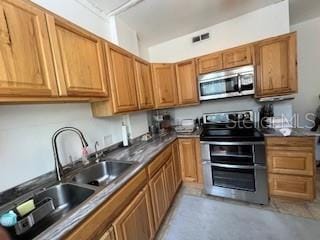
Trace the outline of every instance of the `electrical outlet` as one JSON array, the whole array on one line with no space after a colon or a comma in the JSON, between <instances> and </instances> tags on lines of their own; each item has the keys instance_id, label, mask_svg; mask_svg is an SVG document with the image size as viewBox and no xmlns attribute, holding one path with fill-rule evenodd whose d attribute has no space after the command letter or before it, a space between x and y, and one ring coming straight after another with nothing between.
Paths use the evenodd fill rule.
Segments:
<instances>
[{"instance_id":1,"label":"electrical outlet","mask_svg":"<svg viewBox=\"0 0 320 240\"><path fill-rule=\"evenodd\" d=\"M103 137L103 141L104 147L106 147L112 145L113 141L112 140L112 135L107 135Z\"/></svg>"}]
</instances>

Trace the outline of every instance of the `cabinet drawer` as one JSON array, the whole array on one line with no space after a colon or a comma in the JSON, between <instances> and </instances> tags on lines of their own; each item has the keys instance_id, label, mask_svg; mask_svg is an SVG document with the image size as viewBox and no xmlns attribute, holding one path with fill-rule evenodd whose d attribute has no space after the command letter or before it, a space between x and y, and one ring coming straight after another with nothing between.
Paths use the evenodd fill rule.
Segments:
<instances>
[{"instance_id":1,"label":"cabinet drawer","mask_svg":"<svg viewBox=\"0 0 320 240\"><path fill-rule=\"evenodd\" d=\"M273 196L290 197L307 200L311 200L314 199L314 179L311 177L303 177L287 175L271 174L269 174L269 187L270 195Z\"/></svg>"},{"instance_id":2,"label":"cabinet drawer","mask_svg":"<svg viewBox=\"0 0 320 240\"><path fill-rule=\"evenodd\" d=\"M313 137L267 137L266 139L267 147L275 147L279 146L280 147L284 146L293 147L309 147L313 148L315 144L315 138Z\"/></svg>"},{"instance_id":3,"label":"cabinet drawer","mask_svg":"<svg viewBox=\"0 0 320 240\"><path fill-rule=\"evenodd\" d=\"M268 171L272 173L292 174L299 175L314 176L314 166L315 162L314 159L314 155L312 152L296 151L289 151L291 150L283 151L278 151L268 150L267 155L268 167Z\"/></svg>"},{"instance_id":4,"label":"cabinet drawer","mask_svg":"<svg viewBox=\"0 0 320 240\"><path fill-rule=\"evenodd\" d=\"M148 173L150 178L163 166L172 155L172 150L171 145L170 145L156 157L148 167Z\"/></svg>"}]
</instances>

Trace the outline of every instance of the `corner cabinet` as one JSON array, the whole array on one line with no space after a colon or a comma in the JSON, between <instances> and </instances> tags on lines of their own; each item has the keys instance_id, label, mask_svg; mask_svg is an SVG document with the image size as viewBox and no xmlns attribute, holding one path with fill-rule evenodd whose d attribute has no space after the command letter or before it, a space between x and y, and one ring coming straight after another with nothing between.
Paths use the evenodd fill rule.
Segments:
<instances>
[{"instance_id":1,"label":"corner cabinet","mask_svg":"<svg viewBox=\"0 0 320 240\"><path fill-rule=\"evenodd\" d=\"M1 0L0 3L0 96L19 97L49 97L57 95L57 89L49 38L44 11L30 4L26 1L18 0Z\"/></svg>"},{"instance_id":2,"label":"corner cabinet","mask_svg":"<svg viewBox=\"0 0 320 240\"><path fill-rule=\"evenodd\" d=\"M148 188L149 187L145 187L122 213L113 224L115 231L117 240L149 240L153 239L154 235L153 218L150 195Z\"/></svg>"},{"instance_id":3,"label":"corner cabinet","mask_svg":"<svg viewBox=\"0 0 320 240\"><path fill-rule=\"evenodd\" d=\"M103 43L101 39L86 31L58 17L52 16L48 14L47 19L51 44L59 90L59 95L64 96L80 97L84 96L93 97L108 97L107 80L107 76L103 52Z\"/></svg>"},{"instance_id":4,"label":"corner cabinet","mask_svg":"<svg viewBox=\"0 0 320 240\"><path fill-rule=\"evenodd\" d=\"M143 60L136 57L135 58L135 67L134 67L136 83L137 93L138 97L139 109L143 110L144 109L150 109L154 108L155 105L154 100L153 87L151 69L151 65L147 62Z\"/></svg>"},{"instance_id":5,"label":"corner cabinet","mask_svg":"<svg viewBox=\"0 0 320 240\"><path fill-rule=\"evenodd\" d=\"M256 98L277 96L293 94L297 92L297 58L296 33L291 33L286 35L265 40L255 44L255 50L256 70L257 74L256 79Z\"/></svg>"},{"instance_id":6,"label":"corner cabinet","mask_svg":"<svg viewBox=\"0 0 320 240\"><path fill-rule=\"evenodd\" d=\"M178 102L177 86L176 79L175 69L174 64L152 64L152 70L154 90L156 108L166 108L175 106Z\"/></svg>"},{"instance_id":7,"label":"corner cabinet","mask_svg":"<svg viewBox=\"0 0 320 240\"><path fill-rule=\"evenodd\" d=\"M175 65L176 69L177 83L178 94L179 100L179 104L195 104L199 103L199 99L198 86L197 80L196 67L195 61L196 60L193 59L189 60L180 62Z\"/></svg>"},{"instance_id":8,"label":"corner cabinet","mask_svg":"<svg viewBox=\"0 0 320 240\"><path fill-rule=\"evenodd\" d=\"M113 113L119 113L133 111L138 110L138 105L136 91L134 69L134 60L133 55L126 51L110 43L106 43L105 46L107 52L107 56L110 78L111 92L113 109Z\"/></svg>"}]
</instances>

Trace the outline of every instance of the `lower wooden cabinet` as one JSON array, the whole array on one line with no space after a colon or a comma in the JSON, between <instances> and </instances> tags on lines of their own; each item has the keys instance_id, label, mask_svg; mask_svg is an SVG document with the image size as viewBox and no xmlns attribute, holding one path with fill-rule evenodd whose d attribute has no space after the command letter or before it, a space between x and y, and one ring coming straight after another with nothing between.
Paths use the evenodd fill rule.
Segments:
<instances>
[{"instance_id":1,"label":"lower wooden cabinet","mask_svg":"<svg viewBox=\"0 0 320 240\"><path fill-rule=\"evenodd\" d=\"M266 139L267 145L267 160L268 170L269 188L270 196L296 198L306 200L313 200L315 197L315 160L314 149L315 141L314 137L269 137Z\"/></svg>"},{"instance_id":2,"label":"lower wooden cabinet","mask_svg":"<svg viewBox=\"0 0 320 240\"><path fill-rule=\"evenodd\" d=\"M145 187L122 213L113 224L115 231L117 240L151 240L154 236L153 218L153 214L151 205L151 201L149 192L148 187Z\"/></svg>"},{"instance_id":3,"label":"lower wooden cabinet","mask_svg":"<svg viewBox=\"0 0 320 240\"><path fill-rule=\"evenodd\" d=\"M160 225L166 213L169 204L167 199L166 190L165 176L163 170L161 169L149 182L149 184L151 192L153 208L154 215L155 229L159 228Z\"/></svg>"},{"instance_id":4,"label":"lower wooden cabinet","mask_svg":"<svg viewBox=\"0 0 320 240\"><path fill-rule=\"evenodd\" d=\"M172 155L165 165L163 169L165 177L165 183L168 201L170 203L173 199L175 195L176 189L175 171L174 170L173 160Z\"/></svg>"},{"instance_id":5,"label":"lower wooden cabinet","mask_svg":"<svg viewBox=\"0 0 320 240\"><path fill-rule=\"evenodd\" d=\"M198 183L202 183L202 170L201 166L200 147L200 143L198 138L181 138L183 139L179 139L179 149L182 168L182 177L183 181L188 182Z\"/></svg>"},{"instance_id":6,"label":"lower wooden cabinet","mask_svg":"<svg viewBox=\"0 0 320 240\"><path fill-rule=\"evenodd\" d=\"M116 240L114 229L115 228L111 227L98 239L101 240Z\"/></svg>"},{"instance_id":7,"label":"lower wooden cabinet","mask_svg":"<svg viewBox=\"0 0 320 240\"><path fill-rule=\"evenodd\" d=\"M176 190L178 189L182 181L182 173L180 157L179 150L179 143L177 139L172 145L173 162L175 174L175 180Z\"/></svg>"}]
</instances>

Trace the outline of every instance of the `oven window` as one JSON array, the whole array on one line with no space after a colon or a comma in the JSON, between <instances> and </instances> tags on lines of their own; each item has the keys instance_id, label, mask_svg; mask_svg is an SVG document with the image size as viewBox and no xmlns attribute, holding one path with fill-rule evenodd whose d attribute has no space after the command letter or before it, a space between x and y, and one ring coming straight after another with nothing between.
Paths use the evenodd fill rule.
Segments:
<instances>
[{"instance_id":1,"label":"oven window","mask_svg":"<svg viewBox=\"0 0 320 240\"><path fill-rule=\"evenodd\" d=\"M208 96L222 94L233 92L237 92L239 89L238 84L238 80L237 76L235 77L234 77L218 80L213 80L208 82L200 83L200 88L201 96Z\"/></svg>"},{"instance_id":2,"label":"oven window","mask_svg":"<svg viewBox=\"0 0 320 240\"><path fill-rule=\"evenodd\" d=\"M252 145L240 145L234 146L214 145L210 145L210 149L211 161L213 163L230 164L235 165L254 165L254 161L253 157L254 153Z\"/></svg>"},{"instance_id":3,"label":"oven window","mask_svg":"<svg viewBox=\"0 0 320 240\"><path fill-rule=\"evenodd\" d=\"M255 191L255 180L254 169L241 169L225 168L221 167L211 166L212 170L212 175L213 185L216 186L227 188L242 190L253 192Z\"/></svg>"}]
</instances>

